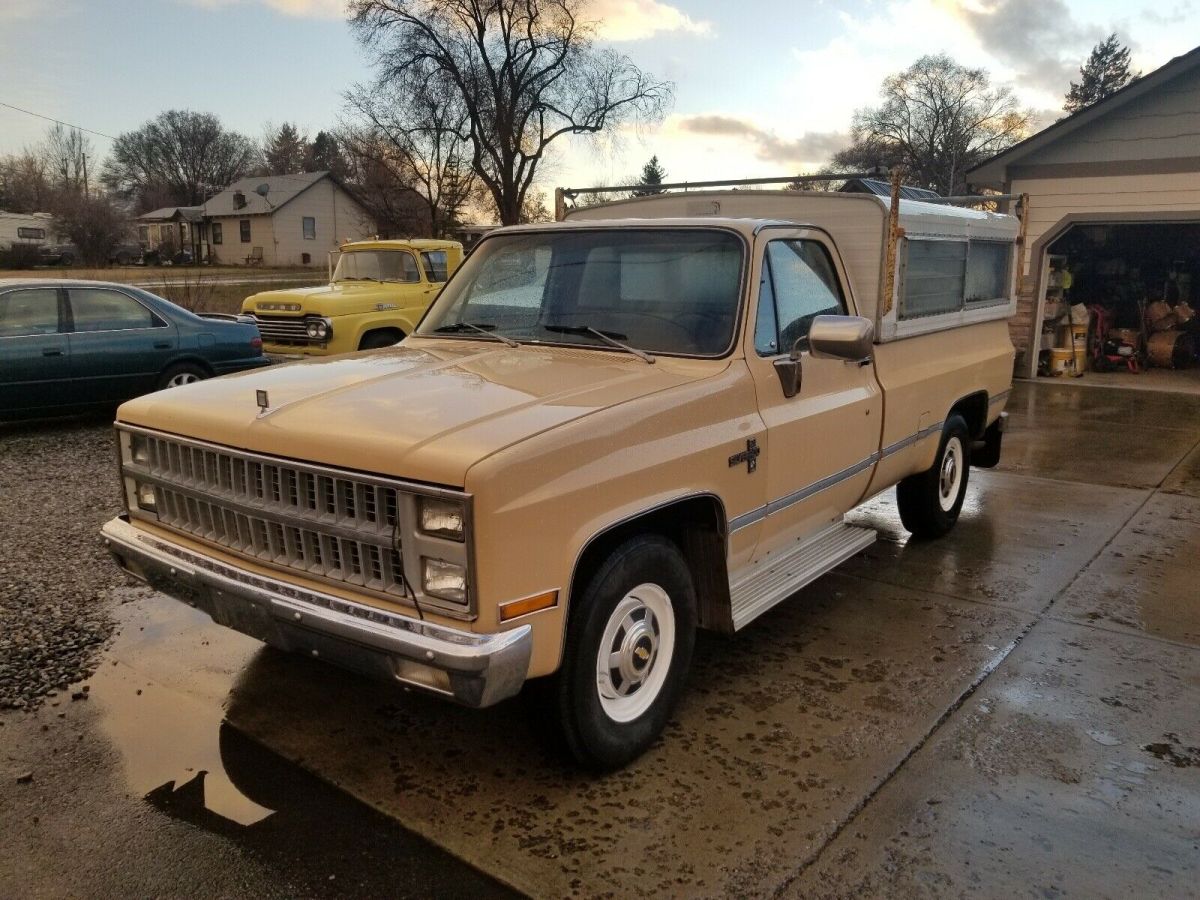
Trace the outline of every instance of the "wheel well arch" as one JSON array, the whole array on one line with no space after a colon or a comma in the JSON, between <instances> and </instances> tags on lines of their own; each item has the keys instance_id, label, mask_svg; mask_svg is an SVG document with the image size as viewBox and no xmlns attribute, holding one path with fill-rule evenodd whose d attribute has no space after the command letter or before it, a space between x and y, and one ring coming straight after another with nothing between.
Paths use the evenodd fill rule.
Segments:
<instances>
[{"instance_id":1,"label":"wheel well arch","mask_svg":"<svg viewBox=\"0 0 1200 900\"><path fill-rule=\"evenodd\" d=\"M365 340L371 336L378 334L386 334L394 338L398 342L407 336L408 332L400 325L384 325L380 326L368 326L359 334L356 347L360 348Z\"/></svg>"},{"instance_id":2,"label":"wheel well arch","mask_svg":"<svg viewBox=\"0 0 1200 900\"><path fill-rule=\"evenodd\" d=\"M947 417L956 413L961 414L967 424L970 435L973 439L981 439L987 428L987 416L989 405L989 399L986 391L979 391L959 399L952 406Z\"/></svg>"},{"instance_id":3,"label":"wheel well arch","mask_svg":"<svg viewBox=\"0 0 1200 900\"><path fill-rule=\"evenodd\" d=\"M208 373L209 377L215 376L215 371L210 362L201 356L196 354L183 354L172 358L164 365L160 368L159 373L160 376L173 367L185 363L193 364L198 366Z\"/></svg>"},{"instance_id":4,"label":"wheel well arch","mask_svg":"<svg viewBox=\"0 0 1200 900\"><path fill-rule=\"evenodd\" d=\"M612 524L589 539L579 554L571 575L566 619L573 613L575 598L581 594L592 571L620 544L631 537L642 534L659 534L672 541L680 551L693 577L697 600L697 619L699 627L721 631L732 631L727 560L728 525L723 502L714 493L700 493L673 500Z\"/></svg>"}]
</instances>

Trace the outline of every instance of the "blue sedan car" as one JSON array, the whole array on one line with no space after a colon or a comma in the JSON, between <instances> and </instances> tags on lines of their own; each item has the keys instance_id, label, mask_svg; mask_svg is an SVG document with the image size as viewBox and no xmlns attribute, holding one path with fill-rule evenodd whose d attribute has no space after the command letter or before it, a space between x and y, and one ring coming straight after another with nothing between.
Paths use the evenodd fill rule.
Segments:
<instances>
[{"instance_id":1,"label":"blue sedan car","mask_svg":"<svg viewBox=\"0 0 1200 900\"><path fill-rule=\"evenodd\" d=\"M0 418L26 417L117 403L151 391L173 387L217 375L268 365L257 326L247 319L213 314L197 315L139 288L114 283L68 280L0 280Z\"/></svg>"}]
</instances>

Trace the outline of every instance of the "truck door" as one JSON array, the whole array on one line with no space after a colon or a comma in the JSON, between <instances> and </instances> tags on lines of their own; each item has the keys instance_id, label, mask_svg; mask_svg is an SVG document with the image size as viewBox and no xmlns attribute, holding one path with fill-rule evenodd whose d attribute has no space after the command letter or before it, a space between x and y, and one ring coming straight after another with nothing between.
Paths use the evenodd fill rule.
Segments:
<instances>
[{"instance_id":1,"label":"truck door","mask_svg":"<svg viewBox=\"0 0 1200 900\"><path fill-rule=\"evenodd\" d=\"M812 357L807 348L807 333L815 316L856 314L837 255L828 236L819 231L769 228L760 233L756 268L758 292L751 342L747 342L747 360L754 377L760 409L768 433L758 467L766 476L768 502L755 558L795 543L835 522L862 498L877 462L883 409L882 394L871 364ZM788 397L778 368L787 364L793 346L799 346L799 391Z\"/></svg>"},{"instance_id":2,"label":"truck door","mask_svg":"<svg viewBox=\"0 0 1200 900\"><path fill-rule=\"evenodd\" d=\"M53 287L30 287L0 292L0 412L6 412L69 404L73 399L64 392L69 376L69 350L67 336L61 332L62 308L60 291Z\"/></svg>"}]
</instances>

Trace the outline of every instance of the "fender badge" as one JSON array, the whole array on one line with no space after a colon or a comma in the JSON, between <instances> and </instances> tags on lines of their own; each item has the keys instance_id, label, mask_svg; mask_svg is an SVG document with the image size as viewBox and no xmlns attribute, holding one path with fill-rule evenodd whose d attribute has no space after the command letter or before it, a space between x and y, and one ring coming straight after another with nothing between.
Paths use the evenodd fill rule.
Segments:
<instances>
[{"instance_id":1,"label":"fender badge","mask_svg":"<svg viewBox=\"0 0 1200 900\"><path fill-rule=\"evenodd\" d=\"M256 390L256 401L261 413L265 413L269 407L269 398L267 390Z\"/></svg>"}]
</instances>

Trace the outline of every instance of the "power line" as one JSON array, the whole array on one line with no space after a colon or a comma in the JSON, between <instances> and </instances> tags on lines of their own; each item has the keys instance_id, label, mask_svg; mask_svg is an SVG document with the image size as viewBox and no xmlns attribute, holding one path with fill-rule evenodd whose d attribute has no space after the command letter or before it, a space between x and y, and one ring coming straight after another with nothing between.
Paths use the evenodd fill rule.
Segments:
<instances>
[{"instance_id":1,"label":"power line","mask_svg":"<svg viewBox=\"0 0 1200 900\"><path fill-rule=\"evenodd\" d=\"M0 101L0 106L34 117L106 139L112 141L118 140L110 135L79 126L51 117L47 116Z\"/></svg>"}]
</instances>

